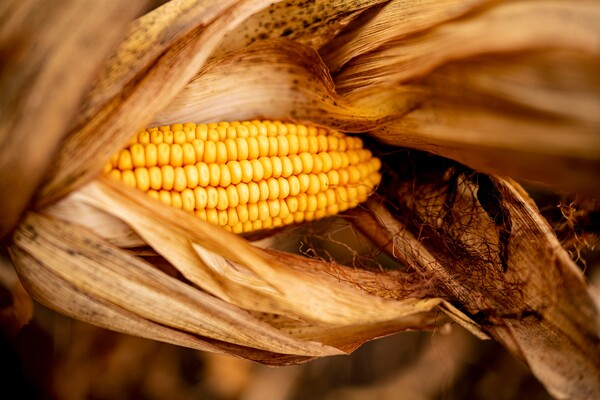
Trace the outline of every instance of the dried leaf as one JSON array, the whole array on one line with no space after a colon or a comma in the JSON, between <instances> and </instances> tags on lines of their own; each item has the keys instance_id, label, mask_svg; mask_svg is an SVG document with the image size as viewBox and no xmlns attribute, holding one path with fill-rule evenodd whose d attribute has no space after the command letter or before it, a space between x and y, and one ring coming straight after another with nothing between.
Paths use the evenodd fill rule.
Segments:
<instances>
[{"instance_id":1,"label":"dried leaf","mask_svg":"<svg viewBox=\"0 0 600 400\"><path fill-rule=\"evenodd\" d=\"M565 190L575 190L596 194L600 189L596 183L600 177L600 138L597 127L575 123L568 120L537 117L533 115L491 109L476 105L459 104L455 101L431 101L407 114L402 118L373 131L372 135L386 143L424 150L453 159L484 172L501 174L548 187Z\"/></svg>"},{"instance_id":2,"label":"dried leaf","mask_svg":"<svg viewBox=\"0 0 600 400\"><path fill-rule=\"evenodd\" d=\"M345 94L360 90L366 86L387 85L404 82L424 76L446 62L490 53L512 53L522 51L552 48L578 51L595 56L599 55L600 43L600 31L597 22L600 18L600 8L597 2L591 1L572 2L560 1L525 1L503 3L479 13L440 26L417 36L391 41L375 51L357 57L348 63L335 77L336 87L340 93Z\"/></svg>"},{"instance_id":3,"label":"dried leaf","mask_svg":"<svg viewBox=\"0 0 600 400\"><path fill-rule=\"evenodd\" d=\"M360 20L353 23L351 27L329 42L320 52L323 56L325 62L331 71L336 72L350 60L374 50L388 42L409 36L433 27L446 21L462 16L487 4L490 0L447 0L441 1L389 1L383 7L370 9L361 15Z\"/></svg>"},{"instance_id":4,"label":"dried leaf","mask_svg":"<svg viewBox=\"0 0 600 400\"><path fill-rule=\"evenodd\" d=\"M419 312L400 317L394 320L352 325L332 325L306 322L271 314L265 314L257 316L278 329L292 336L303 339L317 340L322 343L338 348L346 353L350 353L368 341L404 331L417 330L427 330L441 327L452 322L436 309L429 311Z\"/></svg>"},{"instance_id":5,"label":"dried leaf","mask_svg":"<svg viewBox=\"0 0 600 400\"><path fill-rule=\"evenodd\" d=\"M407 329L423 329L445 323L434 307L440 302L435 299L416 300L400 295L420 290L417 282L408 283L408 276L401 280L390 279L386 273L371 274L371 289L356 286L352 280L369 275L368 271L354 271L315 260L309 261L302 257L253 249L237 237L199 220L187 218L185 213L151 201L142 194L110 181L87 186L64 201L74 204L81 202L89 203L127 222L160 253L185 275L200 286L211 290L211 283L200 280L203 268L220 290L214 293L241 308L271 313L256 316L299 340L316 340L347 352L352 351L367 340ZM202 257L194 259L189 258L189 252L183 250L183 258L179 252L192 241L216 248L224 241L228 242L228 253L244 265L233 263L194 244L193 248ZM268 346L270 351L284 353L273 344L273 339L255 331L254 336ZM306 361L305 357L294 358L268 358L268 363L284 363ZM156 230L156 214L165 216L164 229ZM400 299L394 302L367 293L386 293L389 299ZM238 325L245 331L253 331L248 322ZM130 273L123 267L124 281L131 279ZM155 276L154 285L160 288L163 280ZM255 355L238 352L236 354L255 359ZM129 309L137 306L124 304L122 299L120 306ZM161 317L152 315L151 320L161 321ZM304 356L313 356L317 354L304 351ZM124 199L137 199L143 201L129 202ZM214 310L215 314L222 315L223 311ZM172 310L175 304L164 305ZM251 347L261 349L256 343ZM199 231L204 240L199 240ZM370 281L363 278L365 285ZM397 272L390 275L398 277ZM156 213L158 208L164 211ZM293 279L293 285L288 280Z\"/></svg>"},{"instance_id":6,"label":"dried leaf","mask_svg":"<svg viewBox=\"0 0 600 400\"><path fill-rule=\"evenodd\" d=\"M392 224L388 222L394 219L382 205L373 200L368 200L366 208L356 208L349 213L356 218L355 226L369 236L375 244L379 244L390 255L397 259L401 264L415 268L421 281L420 286L426 287L430 286L430 296L439 296L440 292L436 288L438 275L442 275L447 279L451 279L450 275L446 274L444 268L431 252L423 247L418 237L396 222ZM455 322L480 339L490 339L480 326L467 315L447 301L443 301L438 305L439 309ZM403 240L398 240L399 236Z\"/></svg>"},{"instance_id":7,"label":"dried leaf","mask_svg":"<svg viewBox=\"0 0 600 400\"><path fill-rule=\"evenodd\" d=\"M195 289L153 268L149 264L110 245L84 229L30 212L13 237L20 261L26 254L33 262L19 264L18 274L32 274L32 266L41 264L50 272L69 284L54 290L54 296L59 291L68 291L67 295L69 299L74 291L90 297L93 302L110 303L141 318L183 331L234 344L286 354L296 354L312 356L337 354L336 350L316 343L296 340L257 320L242 310ZM27 287L56 309L59 303L47 296L47 290L40 289L41 282L32 279ZM102 322L102 326L115 326L112 321L100 317L95 323ZM89 302L84 299L82 303L70 305L85 310ZM131 322L126 317L123 324ZM108 313L114 308L109 306Z\"/></svg>"},{"instance_id":8,"label":"dried leaf","mask_svg":"<svg viewBox=\"0 0 600 400\"><path fill-rule=\"evenodd\" d=\"M600 58L577 52L544 50L510 55L487 55L447 64L439 68L420 82L418 86L426 86L436 98L471 104L486 104L487 108L492 108L526 112L538 118L557 119L566 119L577 123L597 126L600 122L600 116L597 111L600 107L600 78L597 73L600 68Z\"/></svg>"},{"instance_id":9,"label":"dried leaf","mask_svg":"<svg viewBox=\"0 0 600 400\"><path fill-rule=\"evenodd\" d=\"M600 311L588 291L583 275L561 247L550 228L516 183L476 172L448 161L428 156L413 155L404 160L398 156L394 160L396 183L387 194L387 202L397 210L395 216L379 206L375 209L377 217L395 238L394 242L406 262L419 271L431 272L443 296L481 326L486 333L498 340L527 364L553 395L559 398L593 398L600 390L600 357ZM414 238L418 238L419 247L414 247Z\"/></svg>"},{"instance_id":10,"label":"dried leaf","mask_svg":"<svg viewBox=\"0 0 600 400\"><path fill-rule=\"evenodd\" d=\"M167 2L158 8L140 17L131 24L127 36L107 62L100 75L84 99L73 125L77 127L83 124L95 114L99 112L114 98L120 96L122 91L129 86L135 85L137 80L151 68L153 63L178 40L193 30L210 24L221 14L228 3L221 3L216 8L211 0L174 0Z\"/></svg>"},{"instance_id":11,"label":"dried leaf","mask_svg":"<svg viewBox=\"0 0 600 400\"><path fill-rule=\"evenodd\" d=\"M284 38L305 44L316 49L328 42L333 37L345 26L364 10L381 3L386 0L313 0L309 1L301 0L288 1L275 3L247 19L235 30L227 34L214 53L214 58L222 58L227 54L244 48L260 40Z\"/></svg>"},{"instance_id":12,"label":"dried leaf","mask_svg":"<svg viewBox=\"0 0 600 400\"><path fill-rule=\"evenodd\" d=\"M250 119L262 116L308 121L353 132L371 129L386 120L396 118L414 106L418 93L395 88L371 90L367 89L351 97L341 97L337 95L327 69L313 49L301 44L283 40L271 40L257 43L241 51L209 64L180 92L169 106L156 116L152 123L153 126L187 121L202 121L206 122Z\"/></svg>"},{"instance_id":13,"label":"dried leaf","mask_svg":"<svg viewBox=\"0 0 600 400\"><path fill-rule=\"evenodd\" d=\"M15 266L18 271L20 278L27 290L38 302L56 310L67 316L105 328L129 334L205 351L220 352L219 347L212 345L193 336L140 317L103 299L92 296L85 292L76 288L68 281L55 274L44 264L16 246L10 247L11 257L16 261Z\"/></svg>"},{"instance_id":14,"label":"dried leaf","mask_svg":"<svg viewBox=\"0 0 600 400\"><path fill-rule=\"evenodd\" d=\"M293 260L287 259L286 264L278 262L259 249L252 247L242 239L196 218L189 218L187 213L148 199L144 194L107 180L98 182L83 189L85 201L125 221L160 254L178 268L182 258L186 259L181 268L181 272L201 287L217 295L222 294L221 287L225 290L225 297L243 309L279 314L311 321L347 325L385 321L418 312L429 310L439 303L437 299L391 301L366 294L349 285L343 285L322 274L311 274L306 268L301 273L289 267ZM185 243L198 244L216 254L211 254L196 246L195 250L201 252L201 263L189 258L189 252L178 253ZM163 226L159 241L155 239L157 223ZM203 281L197 277L212 275L212 281ZM202 272L209 263L217 264ZM296 263L305 263L302 259L295 259Z\"/></svg>"},{"instance_id":15,"label":"dried leaf","mask_svg":"<svg viewBox=\"0 0 600 400\"><path fill-rule=\"evenodd\" d=\"M0 69L0 118L2 122L0 130L0 190L11 195L2 197L0 205L0 237L4 237L14 226L44 176L60 141L65 135L69 120L77 110L79 101L98 70L99 64L123 37L126 26L145 5L142 1L120 2L116 1L88 4L72 0L60 3L29 0L3 1L0 10L0 51L2 58Z\"/></svg>"},{"instance_id":16,"label":"dried leaf","mask_svg":"<svg viewBox=\"0 0 600 400\"><path fill-rule=\"evenodd\" d=\"M104 99L104 103L95 106L93 116L73 131L64 142L53 166L48 175L49 180L42 190L38 206L46 205L99 174L104 162L130 139L132 133L145 126L156 112L165 107L175 94L195 75L224 34L254 12L272 2L267 0L221 1L216 5L210 1L199 0L198 8L193 7L195 17L184 22L194 26L185 26L175 31L180 36L170 39L173 43L161 54L150 53L152 57L144 58L145 63L141 64L125 49L143 42L148 32L169 30L170 17L144 19L130 34L118 56L124 58L113 58L112 64L120 64L116 70L139 69L132 84L127 84L113 97ZM115 79L124 84L123 75L131 76L127 74L109 74L108 79ZM120 85L103 81L102 86L111 88L111 94ZM170 7L162 7L155 11L172 12ZM162 40L160 34L156 40Z\"/></svg>"},{"instance_id":17,"label":"dried leaf","mask_svg":"<svg viewBox=\"0 0 600 400\"><path fill-rule=\"evenodd\" d=\"M52 216L63 221L78 225L86 228L94 232L102 238L115 246L122 248L140 248L147 245L129 226L117 218L105 213L86 203L78 200L78 192L76 191L59 201L45 208L44 213Z\"/></svg>"},{"instance_id":18,"label":"dried leaf","mask_svg":"<svg viewBox=\"0 0 600 400\"><path fill-rule=\"evenodd\" d=\"M262 316L271 324L295 337L316 340L322 343L332 345L346 352L353 351L365 342L373 339L402 331L420 329L418 330L432 329L446 324L450 321L442 315L440 310L446 313L444 303L440 303L436 308L426 310L421 307L429 301L415 301L415 311L421 308L422 312L412 312L392 320L339 326L328 324L311 322L311 323L269 314ZM316 259L311 259L298 255L271 250L267 252L276 259L293 268L300 273L318 276L325 282L332 279L340 283L348 285L366 293L384 298L401 300L415 298L425 299L432 296L435 291L428 284L410 274L403 273L397 270L377 271L372 271L345 267L337 264ZM480 338L488 338L483 333Z\"/></svg>"}]
</instances>

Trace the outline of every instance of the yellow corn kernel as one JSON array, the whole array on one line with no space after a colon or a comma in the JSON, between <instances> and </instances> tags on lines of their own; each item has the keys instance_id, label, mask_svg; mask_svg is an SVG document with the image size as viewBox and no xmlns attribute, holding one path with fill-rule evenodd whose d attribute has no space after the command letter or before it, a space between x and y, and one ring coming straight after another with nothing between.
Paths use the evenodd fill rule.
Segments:
<instances>
[{"instance_id":1,"label":"yellow corn kernel","mask_svg":"<svg viewBox=\"0 0 600 400\"><path fill-rule=\"evenodd\" d=\"M366 200L379 183L381 162L365 149L360 138L348 136L336 131L314 126L270 121L244 121L203 124L177 124L146 129L138 133L123 150L113 155L102 171L105 175L144 192L156 200L192 213L197 217L235 233L240 233L314 220L344 211Z\"/></svg>"},{"instance_id":2,"label":"yellow corn kernel","mask_svg":"<svg viewBox=\"0 0 600 400\"><path fill-rule=\"evenodd\" d=\"M171 197L171 206L181 209L183 207L183 203L180 192L172 192L170 193Z\"/></svg>"}]
</instances>

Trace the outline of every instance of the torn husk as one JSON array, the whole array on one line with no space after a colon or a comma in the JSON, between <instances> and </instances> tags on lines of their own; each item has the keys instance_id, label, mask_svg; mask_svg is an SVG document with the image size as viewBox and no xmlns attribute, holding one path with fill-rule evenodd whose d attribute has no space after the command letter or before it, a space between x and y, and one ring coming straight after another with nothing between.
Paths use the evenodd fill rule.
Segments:
<instances>
[{"instance_id":1,"label":"torn husk","mask_svg":"<svg viewBox=\"0 0 600 400\"><path fill-rule=\"evenodd\" d=\"M600 328L600 312L589 291L582 273L561 246L546 221L542 219L535 205L516 182L475 172L458 164L430 156L414 154L393 159L395 182L384 194L382 204L371 201L368 207L373 216L362 227L369 235L384 227L393 241L392 253L420 273L434 276L439 296L455 304L475 321L485 332L503 343L528 365L542 380L555 382L547 389L558 398L591 398L599 390L600 366L598 359Z\"/></svg>"},{"instance_id":2,"label":"torn husk","mask_svg":"<svg viewBox=\"0 0 600 400\"><path fill-rule=\"evenodd\" d=\"M41 92L48 114L63 116L46 140L41 164L27 174L13 157L19 146L2 147L2 171L17 171L6 182L23 181L27 186L7 209L13 221L28 204L33 204L7 243L22 284L37 301L72 317L114 330L207 351L230 354L277 366L352 351L367 340L409 329L433 329L452 320L481 338L492 337L525 362L556 398L594 398L600 391L600 318L584 278L521 187L506 176L594 193L600 157L596 108L600 91L596 74L599 38L597 3L550 1L496 2L479 1L409 2L314 2L309 21L298 19L304 2L224 1L212 6L202 1L176 0L137 20L111 58L95 66L101 74L79 105L81 113L73 119L51 106L74 109L89 81L65 91ZM103 164L142 127L154 123L204 122L261 117L301 121L363 133L397 147L381 149L386 176L371 201L345 218L407 269L372 271L265 249L99 175ZM33 145L41 138L29 124L45 124L46 113L19 114L2 102L2 111L16 121L2 131L3 144L13 137ZM427 150L465 163L409 151L405 147ZM14 94L25 105L30 92ZM56 85L56 77L40 75L49 84ZM407 15L406 24L396 24L399 15ZM16 68L7 70L23 81Z\"/></svg>"}]
</instances>

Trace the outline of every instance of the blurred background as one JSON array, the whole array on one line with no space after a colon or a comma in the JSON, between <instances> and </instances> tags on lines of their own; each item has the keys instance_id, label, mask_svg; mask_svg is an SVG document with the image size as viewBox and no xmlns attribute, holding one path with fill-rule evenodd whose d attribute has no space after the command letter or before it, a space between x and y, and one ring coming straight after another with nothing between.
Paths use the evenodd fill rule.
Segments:
<instances>
[{"instance_id":1,"label":"blurred background","mask_svg":"<svg viewBox=\"0 0 600 400\"><path fill-rule=\"evenodd\" d=\"M206 353L112 332L66 318L36 304L34 320L17 334L13 340L3 343L0 358L3 365L2 382L3 394L16 393L16 398L77 399L211 399L219 400L298 399L521 399L547 399L551 398L526 368L494 341L481 341L457 326L433 332L405 332L368 343L350 355L325 358L295 366L272 368L237 358Z\"/></svg>"}]
</instances>

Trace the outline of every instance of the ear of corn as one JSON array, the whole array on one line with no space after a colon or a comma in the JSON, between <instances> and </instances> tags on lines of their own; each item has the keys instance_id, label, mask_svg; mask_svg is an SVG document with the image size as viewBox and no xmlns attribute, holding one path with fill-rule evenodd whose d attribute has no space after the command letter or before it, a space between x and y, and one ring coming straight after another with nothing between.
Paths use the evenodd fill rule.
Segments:
<instances>
[{"instance_id":1,"label":"ear of corn","mask_svg":"<svg viewBox=\"0 0 600 400\"><path fill-rule=\"evenodd\" d=\"M247 121L241 122L202 124L185 123L142 130L134 137L126 148L116 153L103 171L112 178L143 191L153 198L167 204L190 212L202 219L236 233L277 227L288 224L318 219L347 210L366 200L380 180L380 161L364 148L361 140L332 130L296 124L266 121Z\"/></svg>"}]
</instances>

